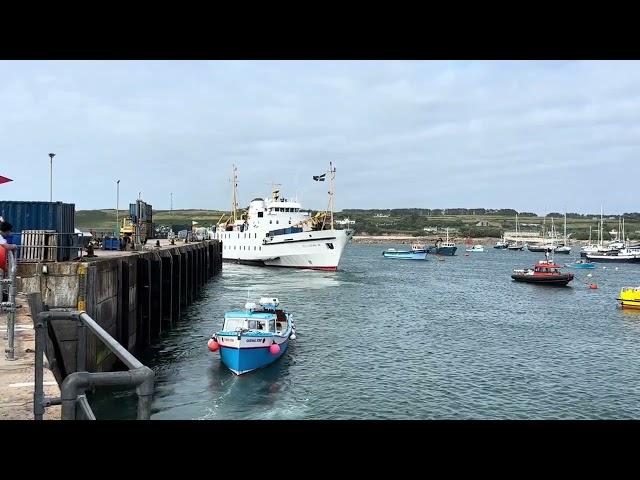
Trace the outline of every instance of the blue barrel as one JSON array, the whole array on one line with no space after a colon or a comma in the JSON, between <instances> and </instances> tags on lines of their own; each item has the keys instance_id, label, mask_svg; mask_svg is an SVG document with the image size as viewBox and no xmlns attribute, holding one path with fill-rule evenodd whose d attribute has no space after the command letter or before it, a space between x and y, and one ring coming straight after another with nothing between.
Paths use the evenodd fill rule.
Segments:
<instances>
[{"instance_id":1,"label":"blue barrel","mask_svg":"<svg viewBox=\"0 0 640 480\"><path fill-rule=\"evenodd\" d=\"M120 248L120 240L117 238L105 237L103 240L103 250L119 250Z\"/></svg>"},{"instance_id":2,"label":"blue barrel","mask_svg":"<svg viewBox=\"0 0 640 480\"><path fill-rule=\"evenodd\" d=\"M8 242L10 244L11 244L19 246L21 245L21 233L14 233L9 237Z\"/></svg>"}]
</instances>

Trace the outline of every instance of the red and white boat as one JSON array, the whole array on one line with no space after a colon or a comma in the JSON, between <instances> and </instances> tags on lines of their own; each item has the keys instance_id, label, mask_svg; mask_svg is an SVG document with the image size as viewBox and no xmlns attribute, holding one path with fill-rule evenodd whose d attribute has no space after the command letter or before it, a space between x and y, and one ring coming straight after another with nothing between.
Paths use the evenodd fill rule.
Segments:
<instances>
[{"instance_id":1,"label":"red and white boat","mask_svg":"<svg viewBox=\"0 0 640 480\"><path fill-rule=\"evenodd\" d=\"M560 269L563 268L552 260L546 260L540 261L531 269L527 269L515 270L511 276L513 280L520 282L557 286L566 286L575 276L571 273L562 273Z\"/></svg>"}]
</instances>

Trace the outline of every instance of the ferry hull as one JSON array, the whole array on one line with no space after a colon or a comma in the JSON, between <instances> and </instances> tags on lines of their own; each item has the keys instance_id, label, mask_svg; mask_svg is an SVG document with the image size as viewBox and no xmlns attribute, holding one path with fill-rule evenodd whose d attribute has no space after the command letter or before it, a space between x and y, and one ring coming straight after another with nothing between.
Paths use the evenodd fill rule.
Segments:
<instances>
[{"instance_id":1,"label":"ferry hull","mask_svg":"<svg viewBox=\"0 0 640 480\"><path fill-rule=\"evenodd\" d=\"M277 236L263 244L259 245L259 251L249 238L246 246L242 240L232 239L228 240L224 249L225 241L223 237L223 261L263 266L296 268L331 271L337 270L345 248L353 236L353 230L321 230L310 232L303 232L289 235Z\"/></svg>"}]
</instances>

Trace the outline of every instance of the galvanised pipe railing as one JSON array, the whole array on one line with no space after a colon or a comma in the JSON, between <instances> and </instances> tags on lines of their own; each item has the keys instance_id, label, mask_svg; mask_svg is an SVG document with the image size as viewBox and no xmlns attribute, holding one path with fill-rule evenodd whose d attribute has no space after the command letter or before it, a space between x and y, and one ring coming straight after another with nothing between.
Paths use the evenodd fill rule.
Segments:
<instances>
[{"instance_id":1,"label":"galvanised pipe railing","mask_svg":"<svg viewBox=\"0 0 640 480\"><path fill-rule=\"evenodd\" d=\"M138 398L138 408L137 419L142 420L149 420L151 412L151 404L154 387L154 372L145 366L84 312L76 311L46 311L38 314L35 323L36 334L35 345L36 350L34 404L34 419L42 420L45 407L57 404L62 404L62 420L75 420L80 416L87 419L96 419L84 394L86 390L101 386L124 386L135 387ZM45 348L47 323L59 320L75 320L78 325L77 372L68 375L63 381L61 387L61 398L49 398L44 396L43 374L43 356ZM89 373L85 371L86 341L86 328L95 334L129 369L128 371Z\"/></svg>"}]
</instances>

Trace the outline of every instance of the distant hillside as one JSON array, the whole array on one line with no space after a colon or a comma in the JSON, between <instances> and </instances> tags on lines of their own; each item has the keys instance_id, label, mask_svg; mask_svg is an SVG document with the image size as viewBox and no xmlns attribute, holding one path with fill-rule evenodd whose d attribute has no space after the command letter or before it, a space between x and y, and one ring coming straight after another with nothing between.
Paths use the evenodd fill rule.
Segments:
<instances>
[{"instance_id":1,"label":"distant hillside","mask_svg":"<svg viewBox=\"0 0 640 480\"><path fill-rule=\"evenodd\" d=\"M513 231L515 227L515 211L509 209L495 210L475 209L454 209L448 210L408 209L370 210L351 209L333 214L336 220L348 218L355 221L354 227L357 233L375 235L385 234L442 236L445 228L450 228L452 234L457 236L486 237L499 237L506 231ZM190 225L193 220L202 226L215 225L223 214L228 215L229 212L213 210L191 209L193 210L159 210L153 212L153 220L156 226ZM115 229L115 209L85 210L76 212L76 226L81 229ZM568 231L573 239L587 239L589 235L589 227L592 226L592 239L596 239L599 220L599 214L568 214ZM562 233L563 221L559 213L552 213L543 218L531 213L521 212L519 214L521 230L538 231L543 223L550 229L552 215L558 232ZM626 231L631 239L640 239L640 213L625 214ZM618 227L618 216L606 215L604 223L605 239L609 238L609 231ZM128 215L128 211L120 210L120 217Z\"/></svg>"},{"instance_id":2,"label":"distant hillside","mask_svg":"<svg viewBox=\"0 0 640 480\"><path fill-rule=\"evenodd\" d=\"M153 211L153 222L160 225L189 224L194 220L202 225L211 225L217 223L221 216L224 212L212 210L175 210L172 212L165 210ZM106 209L104 210L82 210L76 211L75 219L77 228L84 229L105 229L114 228L116 223L116 213L115 209ZM120 219L129 214L128 210L119 210Z\"/></svg>"}]
</instances>

